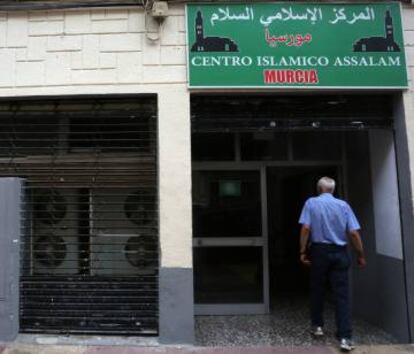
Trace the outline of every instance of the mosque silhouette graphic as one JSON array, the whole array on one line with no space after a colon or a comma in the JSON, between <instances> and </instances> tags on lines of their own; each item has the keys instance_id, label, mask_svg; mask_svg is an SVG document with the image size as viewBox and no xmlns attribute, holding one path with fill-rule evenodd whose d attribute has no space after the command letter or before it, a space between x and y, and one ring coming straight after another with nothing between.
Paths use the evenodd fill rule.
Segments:
<instances>
[{"instance_id":1,"label":"mosque silhouette graphic","mask_svg":"<svg viewBox=\"0 0 414 354\"><path fill-rule=\"evenodd\" d=\"M374 37L364 38L360 39L354 44L353 49L354 52L400 52L400 46L395 42L394 37L393 19L389 10L387 10L385 14L385 37Z\"/></svg>"},{"instance_id":2,"label":"mosque silhouette graphic","mask_svg":"<svg viewBox=\"0 0 414 354\"><path fill-rule=\"evenodd\" d=\"M195 41L191 48L191 52L239 52L238 46L233 40L229 38L215 37L204 37L204 30L203 19L201 11L198 11L196 16L195 23L196 40Z\"/></svg>"}]
</instances>

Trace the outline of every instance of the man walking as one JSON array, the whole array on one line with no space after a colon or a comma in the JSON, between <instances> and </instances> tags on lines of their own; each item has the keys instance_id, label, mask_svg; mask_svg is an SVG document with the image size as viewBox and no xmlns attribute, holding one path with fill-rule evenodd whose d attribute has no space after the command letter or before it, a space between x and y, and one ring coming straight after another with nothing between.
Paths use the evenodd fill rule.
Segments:
<instances>
[{"instance_id":1,"label":"man walking","mask_svg":"<svg viewBox=\"0 0 414 354\"><path fill-rule=\"evenodd\" d=\"M347 248L348 240L350 240L357 255L357 263L362 269L366 264L362 242L359 232L360 226L350 206L344 201L334 197L335 181L328 177L323 177L318 181L317 186L319 196L310 198L305 202L299 221L302 226L300 234L300 260L305 266L310 266L311 280L310 290L311 296L311 313L312 335L317 336L323 336L323 312L326 281L330 280L335 302L335 310L337 331L336 336L340 343L340 350L345 351L353 351L350 300L349 277L349 269L351 261ZM310 258L307 251L310 244Z\"/></svg>"}]
</instances>

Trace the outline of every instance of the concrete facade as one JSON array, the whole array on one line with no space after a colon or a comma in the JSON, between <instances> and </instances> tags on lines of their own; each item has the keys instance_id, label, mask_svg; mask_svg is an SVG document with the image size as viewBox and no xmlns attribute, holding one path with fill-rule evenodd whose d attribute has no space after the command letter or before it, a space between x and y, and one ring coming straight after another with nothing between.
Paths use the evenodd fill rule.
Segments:
<instances>
[{"instance_id":1,"label":"concrete facade","mask_svg":"<svg viewBox=\"0 0 414 354\"><path fill-rule=\"evenodd\" d=\"M193 309L188 308L183 315L182 299L192 299L191 163L190 124L190 96L187 87L185 33L185 5L170 5L170 14L163 26L159 41L147 39L157 35L157 26L148 18L148 33L146 33L144 11L140 8L126 8L38 11L0 13L0 97L99 94L156 93L158 97L160 228L161 275L169 281L168 274L174 274L181 283L182 293L171 292L169 298L161 297L160 319L167 321L173 317L175 322L161 326L160 335L166 337L168 342L192 342L193 333L187 331L182 337L173 330L182 324L187 328L192 328ZM414 6L403 6L403 21L410 87L403 95L403 109L405 113L408 171L414 172L414 90L412 78L414 74ZM406 263L406 274L414 273L414 245L403 244ZM410 178L408 190L411 200L404 208L407 217L413 218L413 202L414 178ZM414 296L414 275L412 284L407 286ZM413 261L406 260L410 251ZM180 314L174 318L174 311Z\"/></svg>"},{"instance_id":2,"label":"concrete facade","mask_svg":"<svg viewBox=\"0 0 414 354\"><path fill-rule=\"evenodd\" d=\"M91 9L81 10L18 12L0 13L0 64L4 72L0 79L0 97L99 94L125 94L156 93L158 98L158 125L160 256L160 280L165 279L165 284L160 283L160 290L169 296L160 296L160 318L164 320L160 330L160 340L170 343L189 343L193 341L193 306L183 307L182 300L193 301L192 276L191 174L190 117L189 93L186 85L184 5L170 6L170 14L162 29L161 40L152 41L146 37L144 13L142 8ZM156 36L157 26L148 18L149 37ZM168 288L177 285L171 278L171 274L181 281L178 290ZM183 327L187 329L184 334L179 329Z\"/></svg>"},{"instance_id":3,"label":"concrete facade","mask_svg":"<svg viewBox=\"0 0 414 354\"><path fill-rule=\"evenodd\" d=\"M192 267L191 246L191 223L178 222L178 215L186 220L191 220L191 162L190 151L189 94L186 85L184 5L170 6L170 14L163 27L160 41L152 41L146 38L143 9L131 8L22 12L0 13L0 63L3 73L0 78L0 97L95 94L157 93L159 105L159 135L160 197L161 263L163 267ZM156 26L149 18L150 35L155 35ZM176 189L183 191L177 196Z\"/></svg>"},{"instance_id":4,"label":"concrete facade","mask_svg":"<svg viewBox=\"0 0 414 354\"><path fill-rule=\"evenodd\" d=\"M0 56L3 67L8 69L0 79L0 90L2 96L58 93L63 94L135 92L160 92L156 85L178 85L185 87L186 82L185 49L184 6L170 6L170 15L163 26L160 42L146 39L144 13L141 8L123 8L107 10L76 10L36 12L13 12L0 14ZM148 19L149 36L155 36L156 25Z\"/></svg>"},{"instance_id":5,"label":"concrete facade","mask_svg":"<svg viewBox=\"0 0 414 354\"><path fill-rule=\"evenodd\" d=\"M414 168L414 123L412 117L414 117L414 88L413 84L414 66L414 6L407 7L403 7L402 16L404 34L405 48L406 54L409 85L410 87L403 95L404 97L403 102L407 127L407 134L411 168ZM414 180L411 178L411 188L414 189Z\"/></svg>"}]
</instances>

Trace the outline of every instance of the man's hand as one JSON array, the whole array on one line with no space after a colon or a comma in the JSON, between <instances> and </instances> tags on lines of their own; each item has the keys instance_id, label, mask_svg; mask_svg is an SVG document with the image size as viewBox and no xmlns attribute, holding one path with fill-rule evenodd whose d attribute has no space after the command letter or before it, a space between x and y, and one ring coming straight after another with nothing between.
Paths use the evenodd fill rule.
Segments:
<instances>
[{"instance_id":1,"label":"man's hand","mask_svg":"<svg viewBox=\"0 0 414 354\"><path fill-rule=\"evenodd\" d=\"M306 253L307 247L308 249L308 245L310 230L310 226L305 224L303 224L301 228L300 235L300 246L299 250L300 254L300 262L304 265L310 267L311 263Z\"/></svg>"},{"instance_id":2,"label":"man's hand","mask_svg":"<svg viewBox=\"0 0 414 354\"><path fill-rule=\"evenodd\" d=\"M353 247L356 252L357 256L357 261L358 267L362 269L366 266L366 259L365 259L363 247L361 237L358 230L353 230L351 231L350 232L350 239Z\"/></svg>"},{"instance_id":3,"label":"man's hand","mask_svg":"<svg viewBox=\"0 0 414 354\"><path fill-rule=\"evenodd\" d=\"M300 260L302 264L308 267L311 265L311 262L307 255L308 254L302 253L304 254L300 254Z\"/></svg>"},{"instance_id":4,"label":"man's hand","mask_svg":"<svg viewBox=\"0 0 414 354\"><path fill-rule=\"evenodd\" d=\"M357 263L359 268L365 268L367 264L366 260L364 256L358 256L357 259Z\"/></svg>"}]
</instances>

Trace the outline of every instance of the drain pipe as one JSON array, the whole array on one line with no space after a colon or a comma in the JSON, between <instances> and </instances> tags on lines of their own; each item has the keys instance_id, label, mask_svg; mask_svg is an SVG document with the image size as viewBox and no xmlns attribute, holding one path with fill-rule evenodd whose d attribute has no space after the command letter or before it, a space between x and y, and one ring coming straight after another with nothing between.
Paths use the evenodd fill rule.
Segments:
<instances>
[{"instance_id":1,"label":"drain pipe","mask_svg":"<svg viewBox=\"0 0 414 354\"><path fill-rule=\"evenodd\" d=\"M103 7L111 7L134 6L138 6L142 7L144 3L140 0L70 0L62 2L52 1L19 1L8 0L0 2L0 11L16 11L39 10L52 10L61 9L80 8Z\"/></svg>"}]
</instances>

